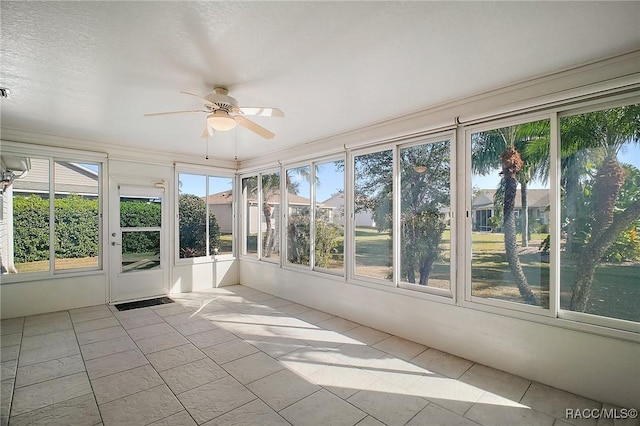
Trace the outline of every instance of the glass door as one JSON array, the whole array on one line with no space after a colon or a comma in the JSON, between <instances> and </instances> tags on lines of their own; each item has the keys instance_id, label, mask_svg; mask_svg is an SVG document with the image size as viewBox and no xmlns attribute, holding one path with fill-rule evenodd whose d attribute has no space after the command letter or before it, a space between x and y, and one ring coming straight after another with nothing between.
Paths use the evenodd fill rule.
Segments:
<instances>
[{"instance_id":1,"label":"glass door","mask_svg":"<svg viewBox=\"0 0 640 426\"><path fill-rule=\"evenodd\" d=\"M112 208L112 224L110 232L111 256L111 302L146 298L166 294L168 290L165 232L166 203L164 201L164 188L117 185L118 193Z\"/></svg>"}]
</instances>

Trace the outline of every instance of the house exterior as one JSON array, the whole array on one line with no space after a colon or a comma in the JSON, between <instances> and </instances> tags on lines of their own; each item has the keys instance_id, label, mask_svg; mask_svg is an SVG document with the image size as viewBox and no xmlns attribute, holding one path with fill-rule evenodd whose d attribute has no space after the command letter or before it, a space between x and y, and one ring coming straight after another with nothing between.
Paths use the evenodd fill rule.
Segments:
<instances>
[{"instance_id":1,"label":"house exterior","mask_svg":"<svg viewBox=\"0 0 640 426\"><path fill-rule=\"evenodd\" d=\"M473 231L481 231L490 232L495 230L493 225L490 220L496 213L494 202L496 189L482 189L476 195L472 202L472 209ZM529 219L530 223L536 222L541 225L549 225L549 212L550 198L549 189L528 189L527 192ZM522 214L522 205L521 190L517 189L515 204L515 212L517 218Z\"/></svg>"},{"instance_id":2,"label":"house exterior","mask_svg":"<svg viewBox=\"0 0 640 426\"><path fill-rule=\"evenodd\" d=\"M343 191L325 200L322 204L326 206L333 207L334 211L334 215L333 222L343 226L345 225L345 197ZM354 213L354 217L355 227L375 227L376 225L371 210L365 210Z\"/></svg>"}]
</instances>

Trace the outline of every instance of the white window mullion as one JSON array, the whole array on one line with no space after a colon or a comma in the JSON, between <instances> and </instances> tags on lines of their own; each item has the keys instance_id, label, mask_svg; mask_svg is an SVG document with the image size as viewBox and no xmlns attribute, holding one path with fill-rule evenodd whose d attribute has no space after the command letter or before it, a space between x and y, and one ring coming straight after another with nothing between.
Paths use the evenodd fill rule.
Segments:
<instances>
[{"instance_id":1,"label":"white window mullion","mask_svg":"<svg viewBox=\"0 0 640 426\"><path fill-rule=\"evenodd\" d=\"M560 306L560 232L561 228L560 189L560 178L561 174L560 169L560 130L558 113L553 112L550 118L550 173L549 177L550 181L550 222L549 226L550 236L550 271L549 294L549 315L557 318Z\"/></svg>"},{"instance_id":2,"label":"white window mullion","mask_svg":"<svg viewBox=\"0 0 640 426\"><path fill-rule=\"evenodd\" d=\"M56 164L53 158L49 158L49 270L52 275L55 271L55 164Z\"/></svg>"},{"instance_id":3,"label":"white window mullion","mask_svg":"<svg viewBox=\"0 0 640 426\"><path fill-rule=\"evenodd\" d=\"M399 147L397 146L393 149L392 162L392 228L392 277L393 286L398 287L399 285L401 275L400 270L401 266L401 234L400 229L401 217L401 195L399 157Z\"/></svg>"}]
</instances>

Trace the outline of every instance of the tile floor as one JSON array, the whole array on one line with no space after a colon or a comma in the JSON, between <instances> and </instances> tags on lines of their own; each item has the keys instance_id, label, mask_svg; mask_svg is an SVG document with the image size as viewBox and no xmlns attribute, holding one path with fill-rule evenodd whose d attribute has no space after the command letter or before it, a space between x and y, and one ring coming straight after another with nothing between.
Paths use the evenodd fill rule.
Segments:
<instances>
[{"instance_id":1,"label":"tile floor","mask_svg":"<svg viewBox=\"0 0 640 426\"><path fill-rule=\"evenodd\" d=\"M178 303L121 312L104 305L1 321L1 425L150 425L359 425L540 425L597 424L593 421L574 422L564 419L566 407L601 408L601 403L545 386L319 311L242 286L236 286L171 296Z\"/></svg>"}]
</instances>

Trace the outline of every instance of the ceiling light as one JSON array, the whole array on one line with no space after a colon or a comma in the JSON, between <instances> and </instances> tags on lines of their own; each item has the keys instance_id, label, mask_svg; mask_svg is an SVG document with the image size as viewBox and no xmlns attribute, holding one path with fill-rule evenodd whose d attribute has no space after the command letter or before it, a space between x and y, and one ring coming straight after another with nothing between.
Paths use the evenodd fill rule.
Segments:
<instances>
[{"instance_id":1,"label":"ceiling light","mask_svg":"<svg viewBox=\"0 0 640 426\"><path fill-rule=\"evenodd\" d=\"M418 165L413 167L416 172L420 174L425 173L427 169L427 167L423 165Z\"/></svg>"},{"instance_id":2,"label":"ceiling light","mask_svg":"<svg viewBox=\"0 0 640 426\"><path fill-rule=\"evenodd\" d=\"M217 110L210 114L207 118L207 122L209 126L216 130L221 131L227 131L233 129L237 124L234 118L225 111L221 110Z\"/></svg>"}]
</instances>

